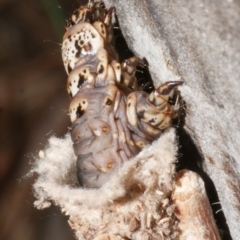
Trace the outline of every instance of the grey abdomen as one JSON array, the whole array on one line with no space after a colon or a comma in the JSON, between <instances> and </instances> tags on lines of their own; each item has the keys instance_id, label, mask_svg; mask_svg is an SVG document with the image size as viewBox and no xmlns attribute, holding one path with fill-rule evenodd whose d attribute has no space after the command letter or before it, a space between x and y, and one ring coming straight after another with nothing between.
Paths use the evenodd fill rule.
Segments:
<instances>
[{"instance_id":1,"label":"grey abdomen","mask_svg":"<svg viewBox=\"0 0 240 240\"><path fill-rule=\"evenodd\" d=\"M71 133L74 151L78 157L77 162L77 174L79 182L83 187L96 188L101 186L108 180L110 175L118 169L126 161L137 154L142 149L134 144L134 138L140 138L136 136L134 137L128 125L125 112L126 104L123 93L117 90L118 96L120 93L120 101L116 108L115 104L116 100L111 98L108 94L109 90L109 86L104 87L79 90L79 95L88 105L86 111L82 112L82 116L74 122Z\"/></svg>"}]
</instances>

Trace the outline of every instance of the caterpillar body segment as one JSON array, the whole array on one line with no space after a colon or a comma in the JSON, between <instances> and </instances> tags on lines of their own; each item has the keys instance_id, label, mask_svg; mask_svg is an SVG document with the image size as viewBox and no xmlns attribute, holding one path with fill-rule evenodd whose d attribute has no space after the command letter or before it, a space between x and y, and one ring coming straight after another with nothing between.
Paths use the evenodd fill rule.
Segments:
<instances>
[{"instance_id":1,"label":"caterpillar body segment","mask_svg":"<svg viewBox=\"0 0 240 240\"><path fill-rule=\"evenodd\" d=\"M145 67L144 61L134 56L120 63L114 47L113 27L114 22L115 8L105 9L103 3L91 1L86 5L77 9L69 19L63 39L62 54L65 69L68 74L67 89L71 98L69 113L72 124L71 134L74 152L77 156L77 174L80 185L84 187L93 188L101 187L124 163L140 152L142 148L160 136L165 129L171 126L172 119L178 117L181 100L178 88L182 83L181 81L172 81L164 83L150 94L140 90L135 75L137 66Z\"/></svg>"}]
</instances>

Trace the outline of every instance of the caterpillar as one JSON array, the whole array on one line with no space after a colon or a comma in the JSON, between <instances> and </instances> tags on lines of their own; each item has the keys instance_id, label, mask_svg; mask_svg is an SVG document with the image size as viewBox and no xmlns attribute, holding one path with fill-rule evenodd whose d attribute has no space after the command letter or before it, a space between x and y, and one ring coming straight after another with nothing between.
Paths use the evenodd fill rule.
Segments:
<instances>
[{"instance_id":1,"label":"caterpillar","mask_svg":"<svg viewBox=\"0 0 240 240\"><path fill-rule=\"evenodd\" d=\"M114 35L113 31L116 11L114 7L106 9L102 1L96 2L90 0L88 4L74 11L67 23L62 45L62 56L65 69L68 75L67 84L67 90L71 98L69 113L72 124L71 133L74 152L77 157L77 175L80 186L88 188L98 188L108 181L109 177L120 168L122 164L139 153L143 147L159 137L163 131L171 126L172 120L178 117L180 106L180 92L177 87L182 85L183 81L172 81L166 82L154 90L149 94L139 88L135 74L137 66L146 66L142 60L134 56L120 63L118 55L114 47Z\"/></svg>"}]
</instances>

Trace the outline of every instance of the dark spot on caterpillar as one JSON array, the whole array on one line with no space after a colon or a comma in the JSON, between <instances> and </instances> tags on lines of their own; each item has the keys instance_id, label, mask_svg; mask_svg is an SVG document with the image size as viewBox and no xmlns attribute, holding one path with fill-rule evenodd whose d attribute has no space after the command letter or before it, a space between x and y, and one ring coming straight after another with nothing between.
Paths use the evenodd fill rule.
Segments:
<instances>
[{"instance_id":1,"label":"dark spot on caterpillar","mask_svg":"<svg viewBox=\"0 0 240 240\"><path fill-rule=\"evenodd\" d=\"M84 84L85 80L83 75L79 74L79 78L77 87L79 88Z\"/></svg>"},{"instance_id":2,"label":"dark spot on caterpillar","mask_svg":"<svg viewBox=\"0 0 240 240\"><path fill-rule=\"evenodd\" d=\"M88 12L85 12L85 20L87 20L87 22L92 22L93 21L91 12L90 11L86 11Z\"/></svg>"},{"instance_id":3,"label":"dark spot on caterpillar","mask_svg":"<svg viewBox=\"0 0 240 240\"><path fill-rule=\"evenodd\" d=\"M155 121L156 120L153 119L149 120L149 123L155 123Z\"/></svg>"},{"instance_id":4,"label":"dark spot on caterpillar","mask_svg":"<svg viewBox=\"0 0 240 240\"><path fill-rule=\"evenodd\" d=\"M124 77L121 73L120 82L123 83L124 79Z\"/></svg>"},{"instance_id":5,"label":"dark spot on caterpillar","mask_svg":"<svg viewBox=\"0 0 240 240\"><path fill-rule=\"evenodd\" d=\"M103 29L102 32L103 36L105 33L105 31Z\"/></svg>"},{"instance_id":6,"label":"dark spot on caterpillar","mask_svg":"<svg viewBox=\"0 0 240 240\"><path fill-rule=\"evenodd\" d=\"M70 64L67 65L68 72L69 74L72 70L72 67L71 69Z\"/></svg>"},{"instance_id":7,"label":"dark spot on caterpillar","mask_svg":"<svg viewBox=\"0 0 240 240\"><path fill-rule=\"evenodd\" d=\"M142 111L137 112L137 116L140 118L143 118L144 116L144 114L145 110L140 110Z\"/></svg>"},{"instance_id":8,"label":"dark spot on caterpillar","mask_svg":"<svg viewBox=\"0 0 240 240\"><path fill-rule=\"evenodd\" d=\"M103 65L100 65L100 68L98 72L100 74L104 72L104 68Z\"/></svg>"},{"instance_id":9,"label":"dark spot on caterpillar","mask_svg":"<svg viewBox=\"0 0 240 240\"><path fill-rule=\"evenodd\" d=\"M76 112L77 118L79 118L83 115L85 111L82 109L80 103L79 105Z\"/></svg>"},{"instance_id":10,"label":"dark spot on caterpillar","mask_svg":"<svg viewBox=\"0 0 240 240\"><path fill-rule=\"evenodd\" d=\"M68 84L71 86L72 86L72 83Z\"/></svg>"},{"instance_id":11,"label":"dark spot on caterpillar","mask_svg":"<svg viewBox=\"0 0 240 240\"><path fill-rule=\"evenodd\" d=\"M75 22L71 20L70 21L69 26L71 26L75 25Z\"/></svg>"},{"instance_id":12,"label":"dark spot on caterpillar","mask_svg":"<svg viewBox=\"0 0 240 240\"><path fill-rule=\"evenodd\" d=\"M80 42L80 45L83 45L84 43L84 41L82 39Z\"/></svg>"},{"instance_id":13,"label":"dark spot on caterpillar","mask_svg":"<svg viewBox=\"0 0 240 240\"><path fill-rule=\"evenodd\" d=\"M111 99L107 98L106 105L110 105L108 106L112 105L113 101Z\"/></svg>"},{"instance_id":14,"label":"dark spot on caterpillar","mask_svg":"<svg viewBox=\"0 0 240 240\"><path fill-rule=\"evenodd\" d=\"M78 44L78 42L79 41L75 40L75 47L77 51L75 55L76 58L79 58L81 54L81 48Z\"/></svg>"},{"instance_id":15,"label":"dark spot on caterpillar","mask_svg":"<svg viewBox=\"0 0 240 240\"><path fill-rule=\"evenodd\" d=\"M169 93L169 89L165 88L167 89L163 89L161 92L161 95L168 95Z\"/></svg>"},{"instance_id":16,"label":"dark spot on caterpillar","mask_svg":"<svg viewBox=\"0 0 240 240\"><path fill-rule=\"evenodd\" d=\"M86 69L84 69L83 72L86 73Z\"/></svg>"},{"instance_id":17,"label":"dark spot on caterpillar","mask_svg":"<svg viewBox=\"0 0 240 240\"><path fill-rule=\"evenodd\" d=\"M118 71L120 69L120 65L118 65L117 67Z\"/></svg>"},{"instance_id":18,"label":"dark spot on caterpillar","mask_svg":"<svg viewBox=\"0 0 240 240\"><path fill-rule=\"evenodd\" d=\"M95 38L95 36L92 32L91 34L92 38Z\"/></svg>"},{"instance_id":19,"label":"dark spot on caterpillar","mask_svg":"<svg viewBox=\"0 0 240 240\"><path fill-rule=\"evenodd\" d=\"M128 107L132 106L131 105L131 103L128 103Z\"/></svg>"},{"instance_id":20,"label":"dark spot on caterpillar","mask_svg":"<svg viewBox=\"0 0 240 240\"><path fill-rule=\"evenodd\" d=\"M85 101L83 101L83 104L85 104Z\"/></svg>"}]
</instances>

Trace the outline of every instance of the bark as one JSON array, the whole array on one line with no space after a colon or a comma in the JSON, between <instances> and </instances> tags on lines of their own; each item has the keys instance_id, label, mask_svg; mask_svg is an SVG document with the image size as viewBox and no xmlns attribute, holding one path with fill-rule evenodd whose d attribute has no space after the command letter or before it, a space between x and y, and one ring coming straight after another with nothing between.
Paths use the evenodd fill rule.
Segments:
<instances>
[{"instance_id":1,"label":"bark","mask_svg":"<svg viewBox=\"0 0 240 240\"><path fill-rule=\"evenodd\" d=\"M191 171L183 170L178 173L175 179L175 185L172 196L173 201L175 205L175 212L177 217L180 221L178 226L179 232L179 240L203 240L207 239L212 240L219 240L221 239L213 216L211 207L206 194L204 183L199 175Z\"/></svg>"}]
</instances>

